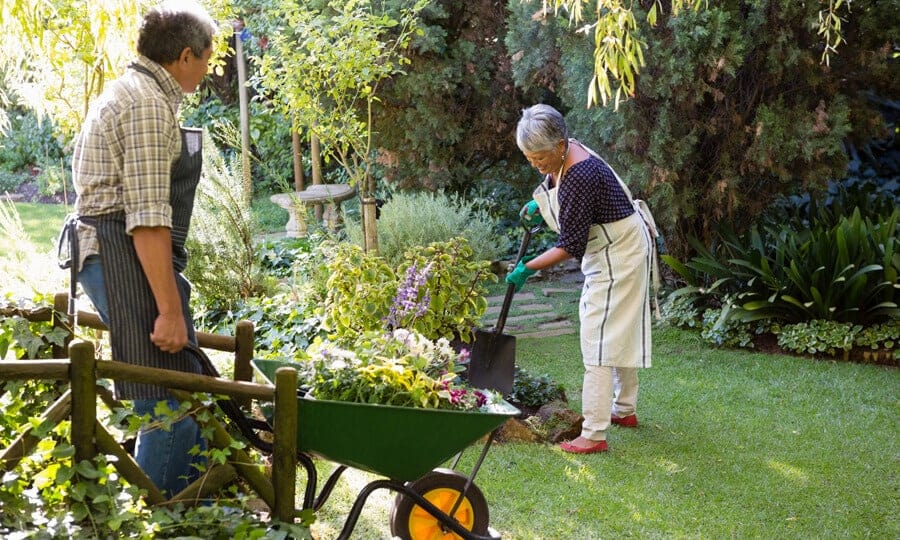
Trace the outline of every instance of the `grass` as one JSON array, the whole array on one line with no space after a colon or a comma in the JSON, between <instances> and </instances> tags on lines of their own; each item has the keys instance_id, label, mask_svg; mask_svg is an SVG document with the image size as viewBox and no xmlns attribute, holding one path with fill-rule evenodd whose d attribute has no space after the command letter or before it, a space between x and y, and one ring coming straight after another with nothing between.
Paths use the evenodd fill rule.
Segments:
<instances>
[{"instance_id":1,"label":"grass","mask_svg":"<svg viewBox=\"0 0 900 540\"><path fill-rule=\"evenodd\" d=\"M15 203L15 208L19 215L25 232L32 241L38 251L43 252L55 249L58 236L66 215L74 209L70 206L55 204L27 203ZM0 247L0 258L5 254L5 250Z\"/></svg>"},{"instance_id":2,"label":"grass","mask_svg":"<svg viewBox=\"0 0 900 540\"><path fill-rule=\"evenodd\" d=\"M609 434L610 453L575 457L549 445L510 443L493 445L475 481L488 500L492 527L511 539L559 539L629 537L650 538L898 538L900 529L896 515L898 480L898 371L891 368L714 349L689 332L663 327L654 332L654 368L642 371L638 429L613 428ZM532 372L548 374L565 385L571 406L579 411L582 368L576 335L517 340L517 361ZM329 501L315 528L323 539L335 537L354 497L368 475L360 474L338 500ZM354 538L390 538L387 517L392 497L368 502ZM463 471L475 460L475 447L463 458Z\"/></svg>"}]
</instances>

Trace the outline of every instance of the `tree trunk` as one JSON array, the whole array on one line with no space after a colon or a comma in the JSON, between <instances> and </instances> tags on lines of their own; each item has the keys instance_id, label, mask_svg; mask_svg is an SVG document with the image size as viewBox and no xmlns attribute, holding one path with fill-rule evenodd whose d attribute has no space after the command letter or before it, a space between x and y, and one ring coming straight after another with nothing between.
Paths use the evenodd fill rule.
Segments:
<instances>
[{"instance_id":1,"label":"tree trunk","mask_svg":"<svg viewBox=\"0 0 900 540\"><path fill-rule=\"evenodd\" d=\"M321 167L321 156L319 138L311 132L310 135L311 157L312 179L313 185L323 184L323 181ZM322 218L323 209L322 205L315 205L315 218L318 223Z\"/></svg>"},{"instance_id":2,"label":"tree trunk","mask_svg":"<svg viewBox=\"0 0 900 540\"><path fill-rule=\"evenodd\" d=\"M252 197L252 187L249 154L250 143L249 124L248 99L246 85L246 66L243 52L242 41L239 34L235 36L235 52L238 77L239 111L240 115L241 135L241 157L243 180L243 192L245 204L249 207Z\"/></svg>"},{"instance_id":3,"label":"tree trunk","mask_svg":"<svg viewBox=\"0 0 900 540\"><path fill-rule=\"evenodd\" d=\"M299 131L299 127L295 124L291 130L292 140L293 167L294 171L294 191L302 191L304 188L304 179L302 159L301 143Z\"/></svg>"}]
</instances>

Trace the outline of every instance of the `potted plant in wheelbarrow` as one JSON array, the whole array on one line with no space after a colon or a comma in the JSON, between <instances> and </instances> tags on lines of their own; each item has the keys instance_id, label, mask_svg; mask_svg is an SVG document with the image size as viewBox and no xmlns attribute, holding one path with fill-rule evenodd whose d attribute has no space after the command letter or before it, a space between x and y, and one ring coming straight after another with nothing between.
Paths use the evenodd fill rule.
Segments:
<instances>
[{"instance_id":1,"label":"potted plant in wheelbarrow","mask_svg":"<svg viewBox=\"0 0 900 540\"><path fill-rule=\"evenodd\" d=\"M392 331L370 331L362 333L352 343L317 342L297 361L255 360L253 365L271 382L278 367L290 366L298 370L302 396L298 398L298 450L335 462L388 477L392 482L378 486L399 491L391 516L391 533L404 538L425 538L440 530L453 531L464 537L476 538L488 535L488 509L484 496L472 481L493 439L489 436L475 468L468 476L451 469L436 468L520 412L497 392L469 387L459 376L461 362L466 360L467 352L454 350L447 339L430 340L415 331L397 329ZM364 489L356 503L360 506L371 491ZM357 513L351 512L353 522Z\"/></svg>"}]
</instances>

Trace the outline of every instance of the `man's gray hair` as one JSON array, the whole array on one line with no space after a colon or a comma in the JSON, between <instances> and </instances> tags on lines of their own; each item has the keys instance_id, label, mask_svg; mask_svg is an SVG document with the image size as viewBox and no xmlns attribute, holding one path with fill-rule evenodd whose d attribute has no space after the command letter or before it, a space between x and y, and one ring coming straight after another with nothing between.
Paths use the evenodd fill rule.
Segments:
<instances>
[{"instance_id":1,"label":"man's gray hair","mask_svg":"<svg viewBox=\"0 0 900 540\"><path fill-rule=\"evenodd\" d=\"M168 64L177 60L184 48L188 47L196 57L201 57L204 51L212 45L212 40L217 30L217 24L200 5L190 0L170 0L153 7L144 17L139 32L137 49L140 54L159 64Z\"/></svg>"},{"instance_id":2,"label":"man's gray hair","mask_svg":"<svg viewBox=\"0 0 900 540\"><path fill-rule=\"evenodd\" d=\"M553 149L561 140L568 141L568 132L565 121L561 113L551 106L544 104L537 104L524 110L517 126L516 137L517 144L521 151L530 153L547 151Z\"/></svg>"}]
</instances>

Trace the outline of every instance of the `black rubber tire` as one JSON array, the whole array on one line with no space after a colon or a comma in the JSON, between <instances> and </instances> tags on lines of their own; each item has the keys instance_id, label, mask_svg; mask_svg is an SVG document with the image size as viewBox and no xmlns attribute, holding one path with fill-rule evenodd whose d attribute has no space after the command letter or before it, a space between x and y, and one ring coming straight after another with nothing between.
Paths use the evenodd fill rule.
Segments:
<instances>
[{"instance_id":1,"label":"black rubber tire","mask_svg":"<svg viewBox=\"0 0 900 540\"><path fill-rule=\"evenodd\" d=\"M450 469L437 469L406 485L433 503L428 494L439 490L453 490L457 495L463 491L467 480L465 475ZM430 540L430 538L414 537L410 531L410 519L415 509L423 510L410 498L399 492L395 498L390 517L391 534L405 540ZM461 510L468 512L470 507L472 527L468 530L478 535L488 535L489 513L487 503L481 491L473 482L466 493L466 497L460 506ZM428 513L429 518L434 519L435 527L440 527L440 522ZM446 508L445 512L449 512L450 508Z\"/></svg>"}]
</instances>

